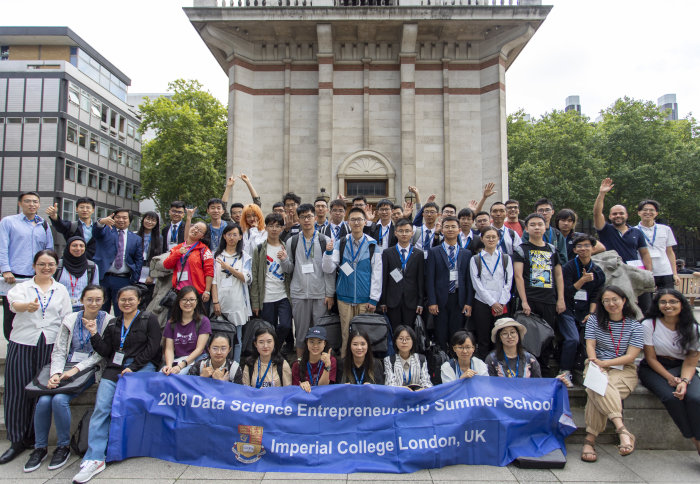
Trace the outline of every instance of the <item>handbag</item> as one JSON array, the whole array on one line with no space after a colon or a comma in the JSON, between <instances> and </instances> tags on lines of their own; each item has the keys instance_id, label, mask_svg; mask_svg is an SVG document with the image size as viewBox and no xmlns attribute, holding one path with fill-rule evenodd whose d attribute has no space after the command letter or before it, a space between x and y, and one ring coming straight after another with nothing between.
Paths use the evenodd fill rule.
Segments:
<instances>
[{"instance_id":1,"label":"handbag","mask_svg":"<svg viewBox=\"0 0 700 484\"><path fill-rule=\"evenodd\" d=\"M171 308L174 304L176 300L178 293L175 288L170 288L168 292L163 296L159 302L160 306L167 308ZM181 280L184 271L181 270L175 286L177 287ZM181 264L183 269L189 257L189 252L185 257Z\"/></svg>"},{"instance_id":2,"label":"handbag","mask_svg":"<svg viewBox=\"0 0 700 484\"><path fill-rule=\"evenodd\" d=\"M48 362L25 388L26 395L33 398L45 395L66 394L78 394L92 377L94 377L97 371L97 366L93 366L80 371L75 375L69 378L61 380L56 388L48 389L48 381L51 376L51 364ZM64 372L69 370L75 365L68 363L64 369Z\"/></svg>"}]
</instances>

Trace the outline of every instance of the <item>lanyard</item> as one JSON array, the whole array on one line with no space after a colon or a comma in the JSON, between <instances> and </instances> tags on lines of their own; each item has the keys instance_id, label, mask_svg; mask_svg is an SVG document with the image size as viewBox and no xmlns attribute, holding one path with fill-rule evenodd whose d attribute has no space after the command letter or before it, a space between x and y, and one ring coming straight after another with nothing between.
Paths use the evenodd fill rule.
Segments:
<instances>
[{"instance_id":1,"label":"lanyard","mask_svg":"<svg viewBox=\"0 0 700 484\"><path fill-rule=\"evenodd\" d=\"M432 246L432 242L435 236L435 231L433 228L432 233L428 238L428 242L427 247L424 243L425 239L423 234L424 226L421 226L421 245L422 249L430 248Z\"/></svg>"},{"instance_id":2,"label":"lanyard","mask_svg":"<svg viewBox=\"0 0 700 484\"><path fill-rule=\"evenodd\" d=\"M125 329L125 321L123 316L122 318L121 335L120 342L120 346L119 350L121 351L123 348L125 340L130 331L132 327L134 322L140 313L140 310L137 310L136 314L132 320L131 323L125 333L124 327Z\"/></svg>"},{"instance_id":3,"label":"lanyard","mask_svg":"<svg viewBox=\"0 0 700 484\"><path fill-rule=\"evenodd\" d=\"M455 360L455 373L458 379L461 377L462 373L460 365L458 360ZM470 369L474 370L473 369L473 360L470 359Z\"/></svg>"},{"instance_id":4,"label":"lanyard","mask_svg":"<svg viewBox=\"0 0 700 484\"><path fill-rule=\"evenodd\" d=\"M48 307L51 301L54 291L54 289L51 290L46 305L43 304L43 298L41 297L37 288L34 288L41 308L42 316L42 320L45 316L45 314Z\"/></svg>"},{"instance_id":5,"label":"lanyard","mask_svg":"<svg viewBox=\"0 0 700 484\"><path fill-rule=\"evenodd\" d=\"M171 243L176 243L178 234L179 224L173 225L172 223L171 226Z\"/></svg>"},{"instance_id":6,"label":"lanyard","mask_svg":"<svg viewBox=\"0 0 700 484\"><path fill-rule=\"evenodd\" d=\"M617 358L619 355L619 350L621 342L623 335L624 327L625 323L625 319L623 317L622 323L622 327L621 329L619 338L616 346L612 331L612 327L609 323L609 330L613 346L614 348L615 346L615 354Z\"/></svg>"},{"instance_id":7,"label":"lanyard","mask_svg":"<svg viewBox=\"0 0 700 484\"><path fill-rule=\"evenodd\" d=\"M356 382L356 384L358 384L362 385L364 381L365 375L365 371L364 367L361 375L358 379L357 373L354 367L352 369Z\"/></svg>"},{"instance_id":8,"label":"lanyard","mask_svg":"<svg viewBox=\"0 0 700 484\"><path fill-rule=\"evenodd\" d=\"M519 369L519 354L516 361L516 369L514 374L511 368L510 370L508 357L504 354L505 364L506 362L506 367L504 370L505 376L509 378L518 377Z\"/></svg>"},{"instance_id":9,"label":"lanyard","mask_svg":"<svg viewBox=\"0 0 700 484\"><path fill-rule=\"evenodd\" d=\"M270 359L268 363L265 371L261 379L260 375L261 371L261 362L259 357L258 360L258 374L256 378L256 387L257 389L261 388L262 385L270 368L272 360Z\"/></svg>"},{"instance_id":10,"label":"lanyard","mask_svg":"<svg viewBox=\"0 0 700 484\"><path fill-rule=\"evenodd\" d=\"M493 270L490 269L483 256L483 251L479 252L479 256L483 264L491 275L494 276L497 269L500 261L501 259L501 252L499 249L498 253L498 257L493 269Z\"/></svg>"},{"instance_id":11,"label":"lanyard","mask_svg":"<svg viewBox=\"0 0 700 484\"><path fill-rule=\"evenodd\" d=\"M309 381L310 382L312 386L317 386L319 382L321 375L324 370L324 363L321 361L319 361L319 369L315 378L313 376L311 364L307 361L307 369Z\"/></svg>"},{"instance_id":12,"label":"lanyard","mask_svg":"<svg viewBox=\"0 0 700 484\"><path fill-rule=\"evenodd\" d=\"M398 243L396 246L396 250L398 251L401 262L402 268L402 272L405 271L406 266L409 259L411 255L413 250L413 245L409 246L408 253L406 257L404 259L402 252L402 250L406 250L405 248L401 248Z\"/></svg>"},{"instance_id":13,"label":"lanyard","mask_svg":"<svg viewBox=\"0 0 700 484\"><path fill-rule=\"evenodd\" d=\"M462 233L458 234L458 242L461 248L466 249L467 249L472 239L472 235L467 236L466 241L463 245L462 242Z\"/></svg>"},{"instance_id":14,"label":"lanyard","mask_svg":"<svg viewBox=\"0 0 700 484\"><path fill-rule=\"evenodd\" d=\"M351 260L350 262L354 263L355 260L359 255L361 251L363 245L365 241L365 239L364 234L362 240L360 243L358 247L357 253L354 252L354 242L351 235L350 240L350 250Z\"/></svg>"},{"instance_id":15,"label":"lanyard","mask_svg":"<svg viewBox=\"0 0 700 484\"><path fill-rule=\"evenodd\" d=\"M306 239L302 232L301 236L303 241L303 242L305 254L306 259L308 260L310 256L313 249L313 246L316 235L316 229L315 229L311 239L309 247L307 248Z\"/></svg>"},{"instance_id":16,"label":"lanyard","mask_svg":"<svg viewBox=\"0 0 700 484\"><path fill-rule=\"evenodd\" d=\"M78 284L78 278L76 278L71 274L69 272L69 281L71 288L71 298L76 298L75 291ZM88 283L90 282L89 280Z\"/></svg>"},{"instance_id":17,"label":"lanyard","mask_svg":"<svg viewBox=\"0 0 700 484\"><path fill-rule=\"evenodd\" d=\"M391 224L390 222L385 231L381 229L383 227L380 223L379 225L379 241L378 239L379 244L382 244L382 242L385 236L387 236L391 226Z\"/></svg>"},{"instance_id":18,"label":"lanyard","mask_svg":"<svg viewBox=\"0 0 700 484\"><path fill-rule=\"evenodd\" d=\"M642 223L638 224L638 227L642 233L647 242L653 247L657 234L657 232L658 224L654 224L654 228L653 235L651 241L647 236L645 232L644 232L642 224L640 224Z\"/></svg>"},{"instance_id":19,"label":"lanyard","mask_svg":"<svg viewBox=\"0 0 700 484\"><path fill-rule=\"evenodd\" d=\"M79 326L79 330L78 338L80 342L80 349L84 350L87 344L90 339L90 335L87 331L87 338L84 338L84 326L82 322L84 311L80 311L77 319L75 324ZM99 332L99 326L98 329ZM99 319L99 314L98 317Z\"/></svg>"},{"instance_id":20,"label":"lanyard","mask_svg":"<svg viewBox=\"0 0 700 484\"><path fill-rule=\"evenodd\" d=\"M449 254L447 246L445 242L443 242L442 247L448 257L451 271L452 270L457 268L456 263L458 259L458 256L460 248L458 244L456 247L455 255L452 257L449 256Z\"/></svg>"},{"instance_id":21,"label":"lanyard","mask_svg":"<svg viewBox=\"0 0 700 484\"><path fill-rule=\"evenodd\" d=\"M320 224L316 223L315 224L315 230L323 229L329 222L327 220L323 222L325 223Z\"/></svg>"},{"instance_id":22,"label":"lanyard","mask_svg":"<svg viewBox=\"0 0 700 484\"><path fill-rule=\"evenodd\" d=\"M185 261L189 255L192 250L199 245L199 241L198 241L189 248L186 253L182 256L180 260L181 266L181 270L184 270L184 265Z\"/></svg>"},{"instance_id":23,"label":"lanyard","mask_svg":"<svg viewBox=\"0 0 700 484\"><path fill-rule=\"evenodd\" d=\"M574 260L576 265L577 273L579 280L582 276L582 272L579 259L579 256L577 255ZM590 261L588 267L582 267L584 268L588 271L590 271L592 267L592 261Z\"/></svg>"},{"instance_id":24,"label":"lanyard","mask_svg":"<svg viewBox=\"0 0 700 484\"><path fill-rule=\"evenodd\" d=\"M146 260L149 252L151 238L151 234L144 234L143 238L142 236L143 242L143 259Z\"/></svg>"},{"instance_id":25,"label":"lanyard","mask_svg":"<svg viewBox=\"0 0 700 484\"><path fill-rule=\"evenodd\" d=\"M402 364L403 378L404 385L409 385L411 381L412 371L412 369L409 360L409 368L408 379L406 379L406 374L404 370L403 372L403 366Z\"/></svg>"},{"instance_id":26,"label":"lanyard","mask_svg":"<svg viewBox=\"0 0 700 484\"><path fill-rule=\"evenodd\" d=\"M550 243L554 236L552 227L549 227L549 228L546 235L544 237L545 242Z\"/></svg>"}]
</instances>

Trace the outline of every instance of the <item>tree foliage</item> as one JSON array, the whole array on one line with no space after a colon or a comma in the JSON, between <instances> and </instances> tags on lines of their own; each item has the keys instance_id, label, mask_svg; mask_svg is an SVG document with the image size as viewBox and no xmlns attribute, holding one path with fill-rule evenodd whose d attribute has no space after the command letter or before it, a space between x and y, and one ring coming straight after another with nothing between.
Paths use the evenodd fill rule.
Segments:
<instances>
[{"instance_id":1,"label":"tree foliage","mask_svg":"<svg viewBox=\"0 0 700 484\"><path fill-rule=\"evenodd\" d=\"M170 83L168 90L173 92L172 98L162 97L145 101L140 107L143 117L140 132L155 129L156 136L142 146L141 198L154 198L158 211L164 214L172 200L181 200L200 208L205 207L208 199L221 196L225 184L226 168L227 112L223 105L197 81L180 79Z\"/></svg>"},{"instance_id":2,"label":"tree foliage","mask_svg":"<svg viewBox=\"0 0 700 484\"><path fill-rule=\"evenodd\" d=\"M582 218L591 219L593 204L602 178L610 176L616 185L606 200L607 207L620 202L629 208L631 222L637 222L636 205L641 200L651 198L661 202L661 216L676 226L696 227L700 203L694 178L700 167L700 129L693 118L669 122L653 103L623 98L602 113L602 120L596 124L574 111L566 112L554 111L533 122L527 121L522 110L508 117L508 142L511 197L519 200L525 209L529 209L534 201L543 196L552 199L557 209L566 207L574 209Z\"/></svg>"}]
</instances>

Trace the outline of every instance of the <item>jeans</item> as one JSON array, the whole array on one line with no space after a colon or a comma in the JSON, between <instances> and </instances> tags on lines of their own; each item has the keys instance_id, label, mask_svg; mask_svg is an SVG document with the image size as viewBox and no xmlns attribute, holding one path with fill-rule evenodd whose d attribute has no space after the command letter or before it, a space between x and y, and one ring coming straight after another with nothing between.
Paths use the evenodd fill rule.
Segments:
<instances>
[{"instance_id":1,"label":"jeans","mask_svg":"<svg viewBox=\"0 0 700 484\"><path fill-rule=\"evenodd\" d=\"M111 418L112 401L116 390L117 383L103 378L100 382L97 393L94 411L90 421L88 439L88 449L83 460L84 461L92 460L105 461ZM150 362L137 372L156 372L156 367ZM123 363L125 367L131 364L134 360L130 358Z\"/></svg>"},{"instance_id":2,"label":"jeans","mask_svg":"<svg viewBox=\"0 0 700 484\"><path fill-rule=\"evenodd\" d=\"M238 324L236 327L236 333L237 341L234 347L233 360L240 363L241 350L242 346L243 326Z\"/></svg>"},{"instance_id":3,"label":"jeans","mask_svg":"<svg viewBox=\"0 0 700 484\"><path fill-rule=\"evenodd\" d=\"M118 318L121 317L122 313L118 306L117 297L118 292L121 288L132 285L131 279L128 277L118 277L107 274L104 277L101 284L105 291L105 300L102 309L109 314L110 307L113 307L113 315Z\"/></svg>"},{"instance_id":4,"label":"jeans","mask_svg":"<svg viewBox=\"0 0 700 484\"><path fill-rule=\"evenodd\" d=\"M285 297L284 299L269 303L263 303L261 314L262 319L272 324L276 329L277 343L279 347L276 349L279 349L285 341L287 337L291 332L292 326L292 309L289 299Z\"/></svg>"},{"instance_id":5,"label":"jeans","mask_svg":"<svg viewBox=\"0 0 700 484\"><path fill-rule=\"evenodd\" d=\"M579 341L579 334L574 313L567 309L564 313L557 315L557 328L563 339L561 346L560 371L571 371L574 367Z\"/></svg>"},{"instance_id":6,"label":"jeans","mask_svg":"<svg viewBox=\"0 0 700 484\"><path fill-rule=\"evenodd\" d=\"M48 445L48 437L51 424L52 412L54 420L58 439L57 444L59 447L68 446L70 442L70 433L71 419L70 402L94 384L95 380L93 376L76 394L62 394L44 395L39 398L36 406L34 416L35 448L46 448Z\"/></svg>"}]
</instances>

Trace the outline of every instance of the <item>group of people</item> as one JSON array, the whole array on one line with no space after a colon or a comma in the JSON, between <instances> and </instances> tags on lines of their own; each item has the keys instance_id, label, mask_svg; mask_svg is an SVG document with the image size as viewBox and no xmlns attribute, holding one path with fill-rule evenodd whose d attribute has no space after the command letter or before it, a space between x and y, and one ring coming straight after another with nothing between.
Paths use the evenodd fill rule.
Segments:
<instances>
[{"instance_id":1,"label":"group of people","mask_svg":"<svg viewBox=\"0 0 700 484\"><path fill-rule=\"evenodd\" d=\"M169 222L162 227L155 211L143 214L138 232L129 232L131 212L117 209L111 216L93 222L94 200L77 200L78 222L61 221L55 205L45 210L53 227L67 239L62 259L53 250L52 230L39 214L39 195L30 191L19 196L20 213L0 220L0 266L5 283L13 286L3 298L5 334L9 340L5 380L5 421L11 446L0 458L0 465L15 458L26 448L34 448L24 471L35 471L47 456L47 439L53 412L59 443L48 468L57 470L69 459L70 400L97 381L99 386L89 429L89 448L74 482L86 482L104 469L112 400L119 375L137 371L206 377L257 387L297 385L309 393L314 386L339 383L382 384L418 390L432 386L425 355L417 353L416 318L430 319L431 337L453 357L439 368L442 383L475 376L542 377L544 364L523 348L526 327L511 317L518 309L541 316L557 333L560 351L558 379L569 387L582 330L588 362L609 376L605 396L587 389L586 421L587 433L581 459L596 461L595 438L611 419L620 437L620 454L632 453L636 439L624 426L621 403L637 385L636 357L644 352L638 375L644 385L659 396L684 436L693 440L700 454L700 389L695 371L700 355L698 328L688 301L672 287L678 282L672 229L655 221L660 205L651 199L639 203L640 225L629 227L625 207L612 206L608 224L603 215L603 200L614 184L604 179L592 211L599 238L574 231L578 216L566 208L556 213L548 198L536 201L533 212L520 221L518 201L493 202L488 212L481 209L494 192L488 183L481 199L460 210L448 203L440 207L432 196L422 205L417 187L409 187L416 201L399 206L386 199L371 207L363 196L355 196L349 209L344 198L303 203L295 193L288 193L263 217L261 202L248 176L240 175L253 199L252 205L233 204L226 222L225 204L237 178L229 178L223 197L208 201L209 223L194 220L195 211L178 200L170 204ZM605 282L605 275L591 256L607 249L615 250L626 263L652 271L658 291L639 299L648 319L637 322L627 294ZM164 327L143 308L154 292L149 262L161 254L176 294ZM350 327L352 317L369 312L383 313L392 326L396 355L375 359L369 335ZM49 389L56 389L79 372L94 367L94 377L72 394L48 393L35 401L23 389L45 365L50 365ZM339 313L342 338L340 355L331 354L325 329L314 324L330 310ZM242 357L241 345L247 322L255 315L272 324L254 329L252 354ZM214 331L209 318L224 318L236 327L236 338Z\"/></svg>"}]
</instances>

